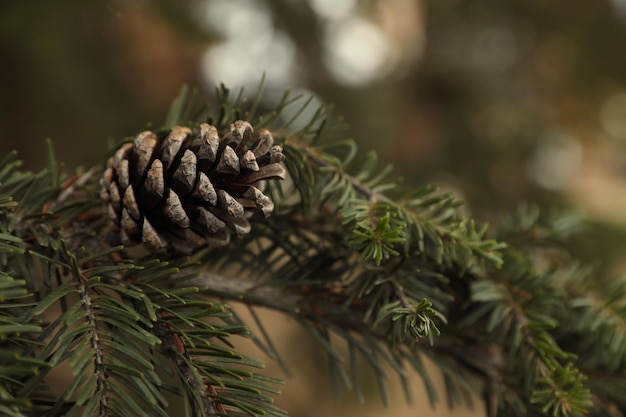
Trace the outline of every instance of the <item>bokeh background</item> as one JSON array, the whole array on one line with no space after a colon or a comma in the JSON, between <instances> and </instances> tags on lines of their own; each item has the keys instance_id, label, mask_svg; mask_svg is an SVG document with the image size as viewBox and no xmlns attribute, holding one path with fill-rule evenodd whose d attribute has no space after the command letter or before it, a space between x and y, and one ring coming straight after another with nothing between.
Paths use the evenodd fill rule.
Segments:
<instances>
[{"instance_id":1,"label":"bokeh background","mask_svg":"<svg viewBox=\"0 0 626 417\"><path fill-rule=\"evenodd\" d=\"M621 275L626 265L626 0L565 1L515 0L486 0L475 2L456 0L148 0L62 1L7 0L0 2L0 155L18 149L27 169L39 170L46 163L45 138L52 138L58 156L69 170L101 163L109 140L134 134L150 123L159 126L171 101L184 83L196 87L208 98L221 81L233 89L244 86L252 92L265 72L269 98L287 88L315 96L316 101L330 104L350 124L350 133L364 150L377 149L382 163L393 163L409 185L437 184L465 199L468 213L493 223L524 200L545 208L573 208L587 215L589 227L571 247L584 262L598 262L602 273ZM340 404L334 403L319 355L300 346L302 338L286 320L273 316L281 345L295 354L287 359L295 372L278 401L295 416L332 415L452 415L443 403L433 412L421 397L419 380L415 382L416 404L408 408L398 394L390 410L383 411L375 396L363 408L348 393ZM482 415L479 402L466 415Z\"/></svg>"}]
</instances>

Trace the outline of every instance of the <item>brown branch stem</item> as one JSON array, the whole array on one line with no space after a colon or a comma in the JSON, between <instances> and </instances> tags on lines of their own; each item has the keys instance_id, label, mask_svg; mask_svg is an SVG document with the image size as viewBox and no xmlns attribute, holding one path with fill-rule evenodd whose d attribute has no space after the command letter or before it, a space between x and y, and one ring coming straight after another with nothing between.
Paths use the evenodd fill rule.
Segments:
<instances>
[{"instance_id":1,"label":"brown branch stem","mask_svg":"<svg viewBox=\"0 0 626 417\"><path fill-rule=\"evenodd\" d=\"M104 360L103 349L100 340L99 331L95 312L92 303L92 299L87 289L85 277L81 274L72 274L78 288L80 297L82 301L86 313L85 317L91 329L91 334L90 343L94 353L94 369L97 375L97 389L99 393L99 406L98 415L102 417L109 415L107 376L104 367Z\"/></svg>"},{"instance_id":2,"label":"brown branch stem","mask_svg":"<svg viewBox=\"0 0 626 417\"><path fill-rule=\"evenodd\" d=\"M191 279L185 283L198 286L203 293L229 300L241 302L249 305L264 307L309 320L316 321L323 318L343 328L361 332L370 326L354 314L346 314L346 306L316 297L312 298L305 293L298 293L294 291L286 291L281 287L266 285L260 285L244 277L230 276L208 271L200 271Z\"/></svg>"}]
</instances>

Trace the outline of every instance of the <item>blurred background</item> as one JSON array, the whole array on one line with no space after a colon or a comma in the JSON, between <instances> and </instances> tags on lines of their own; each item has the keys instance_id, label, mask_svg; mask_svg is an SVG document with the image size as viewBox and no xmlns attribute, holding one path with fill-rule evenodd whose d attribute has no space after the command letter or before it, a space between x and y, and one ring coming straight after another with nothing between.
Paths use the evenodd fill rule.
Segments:
<instances>
[{"instance_id":1,"label":"blurred background","mask_svg":"<svg viewBox=\"0 0 626 417\"><path fill-rule=\"evenodd\" d=\"M52 138L58 157L69 169L101 163L109 140L133 135L151 122L158 127L182 84L198 87L208 97L220 81L233 89L248 87L251 94L265 72L269 97L288 88L315 96L316 101L335 105L334 114L343 116L362 150L377 149L382 163L392 163L409 184L435 183L465 199L467 211L479 219L495 222L502 213L512 212L521 200L536 203L541 207L576 208L590 219L586 234L571 246L583 261L601 260L603 272L619 275L626 266L626 0L598 0L585 2L525 0L466 2L459 0L201 0L14 1L0 1L0 156L16 148L29 169L37 170L45 165L45 138ZM278 401L295 415L376 415L383 412L375 398L356 410L349 394L340 405L334 404L328 383L312 355L289 358L295 375ZM451 415L444 405L432 412L420 397L420 382L415 382L416 404L406 408L400 394L386 415ZM292 347L299 339L283 319L277 318L282 345ZM482 415L479 404L467 415Z\"/></svg>"}]
</instances>

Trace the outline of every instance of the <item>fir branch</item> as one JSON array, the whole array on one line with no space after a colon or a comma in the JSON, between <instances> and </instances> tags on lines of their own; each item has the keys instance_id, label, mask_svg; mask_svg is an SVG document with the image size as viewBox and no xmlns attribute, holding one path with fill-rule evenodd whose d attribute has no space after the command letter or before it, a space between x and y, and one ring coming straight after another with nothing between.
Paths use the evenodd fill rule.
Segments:
<instances>
[{"instance_id":1,"label":"fir branch","mask_svg":"<svg viewBox=\"0 0 626 417\"><path fill-rule=\"evenodd\" d=\"M465 251L470 254L469 258L460 262L463 268L470 268L474 261L482 260L499 267L503 263L499 251L507 246L495 240L485 238L486 227L477 228L473 221L458 219L456 209L461 204L449 194L432 195L436 188L426 187L416 192L414 196L402 196L391 201L389 197L376 190L392 188L394 183L380 184L384 176L373 173L373 164L363 167L357 176L365 180L360 180L347 172L346 163L328 155L320 156L319 150L296 138L286 137L284 142L289 155L303 154L298 159L300 163L288 171L293 175L295 168L299 171L308 171L303 165L310 164L319 169L323 169L317 184L310 184L307 189L312 190L321 187L320 196L301 195L304 201L312 201L323 204L331 200L333 209L337 210L347 219L353 218L353 224L372 216L382 219L385 215L378 215L377 212L393 212L399 227L406 231L407 238L404 251L411 250L411 255L430 254L438 263L451 262Z\"/></svg>"},{"instance_id":2,"label":"fir branch","mask_svg":"<svg viewBox=\"0 0 626 417\"><path fill-rule=\"evenodd\" d=\"M109 401L108 398L107 375L104 367L103 348L101 344L102 337L96 323L96 313L93 308L92 299L88 292L86 283L88 282L87 278L81 274L72 274L73 279L78 291L82 303L82 307L86 312L86 318L91 334L89 338L91 347L93 350L93 358L94 370L97 382L96 391L99 397L98 404L98 416L105 417L109 416L108 405ZM75 267L75 271L79 270Z\"/></svg>"},{"instance_id":3,"label":"fir branch","mask_svg":"<svg viewBox=\"0 0 626 417\"><path fill-rule=\"evenodd\" d=\"M562 337L568 334L577 337L579 341L575 347L575 352L588 356L596 349L598 340L604 341L612 355L591 355L594 359L591 365L595 367L599 366L612 372L616 372L626 369L626 347L623 342L626 338L626 283L619 281L600 286L592 281L575 292L576 296L571 298L571 307L574 314L576 314L577 320L567 322L564 327Z\"/></svg>"},{"instance_id":4,"label":"fir branch","mask_svg":"<svg viewBox=\"0 0 626 417\"><path fill-rule=\"evenodd\" d=\"M390 304L381 310L377 319L371 324L366 323L362 318L350 313L340 301L333 303L329 300L312 300L305 294L298 294L273 286L258 286L248 279L199 270L189 282L199 286L204 294L244 303L250 306L259 306L283 312L292 316L306 328L312 330L315 324L323 324L323 328L331 329L354 347L365 353L363 344L380 343L388 344L391 354L396 348L400 354L403 344L413 349L426 336L432 345L432 333L438 334L438 330L431 316L438 320L445 320L440 313L433 309L431 304L426 300L416 303L409 301L403 293L400 297L408 306L399 306ZM335 352L325 341L326 349ZM338 357L339 353L333 353L332 357ZM359 381L352 381L354 385Z\"/></svg>"},{"instance_id":5,"label":"fir branch","mask_svg":"<svg viewBox=\"0 0 626 417\"><path fill-rule=\"evenodd\" d=\"M310 147L304 143L294 138L290 137L287 143L296 147L303 151L309 161L318 168L329 170L335 175L344 177L354 190L368 201L373 202L390 202L390 199L385 195L372 189L362 181L352 176L348 175L338 166L328 162L328 155L322 156L318 150Z\"/></svg>"},{"instance_id":6,"label":"fir branch","mask_svg":"<svg viewBox=\"0 0 626 417\"><path fill-rule=\"evenodd\" d=\"M161 340L163 347L172 361L178 369L179 374L193 393L192 397L196 399L199 403L201 415L205 417L213 417L218 415L217 407L213 404L207 393L207 388L189 360L189 355L179 335L163 321L158 319L154 322L151 330L153 334ZM148 312L145 304L139 300L134 299L133 303L135 310L139 312L146 320L151 320L151 316Z\"/></svg>"},{"instance_id":7,"label":"fir branch","mask_svg":"<svg viewBox=\"0 0 626 417\"><path fill-rule=\"evenodd\" d=\"M584 375L570 363L565 366L558 366L551 374L547 374L540 378L534 391L530 399L530 403L539 404L541 408L541 413L556 416L569 416L575 413L585 413L593 403L590 401L588 389L584 388L583 383L586 379Z\"/></svg>"}]
</instances>

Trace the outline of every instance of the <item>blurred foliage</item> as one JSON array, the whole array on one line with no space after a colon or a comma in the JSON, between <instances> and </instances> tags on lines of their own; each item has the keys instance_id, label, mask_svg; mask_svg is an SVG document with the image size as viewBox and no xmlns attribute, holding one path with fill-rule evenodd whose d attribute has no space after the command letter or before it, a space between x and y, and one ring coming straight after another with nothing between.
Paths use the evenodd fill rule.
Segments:
<instances>
[{"instance_id":1,"label":"blurred foliage","mask_svg":"<svg viewBox=\"0 0 626 417\"><path fill-rule=\"evenodd\" d=\"M189 25L175 23L178 14L159 4L143 5L139 2L120 3L111 1L80 2L68 1L60 4L43 1L9 1L0 3L0 49L5 63L0 69L1 96L0 101L0 152L4 154L16 148L28 166L39 166L45 157L44 140L47 136L54 140L64 161L72 166L80 165L87 166L101 161L108 138L120 138L139 129L148 121L159 120L183 82L194 81L197 71L196 59L209 37L201 38L197 33L179 29Z\"/></svg>"}]
</instances>

